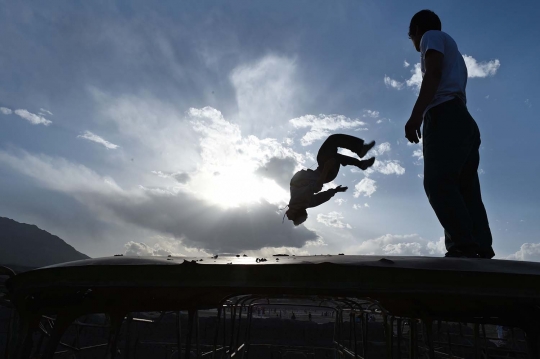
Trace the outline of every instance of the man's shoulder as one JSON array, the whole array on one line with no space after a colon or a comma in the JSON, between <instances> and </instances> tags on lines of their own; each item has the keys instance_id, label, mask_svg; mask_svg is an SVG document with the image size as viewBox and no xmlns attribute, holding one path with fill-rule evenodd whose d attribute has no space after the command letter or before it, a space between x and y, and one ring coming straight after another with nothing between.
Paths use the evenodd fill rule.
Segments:
<instances>
[{"instance_id":1,"label":"man's shoulder","mask_svg":"<svg viewBox=\"0 0 540 359\"><path fill-rule=\"evenodd\" d=\"M442 31L438 30L428 30L422 37L420 46L422 54L428 50L433 49L444 53L448 46L451 48L457 48L457 45L452 37L448 34Z\"/></svg>"}]
</instances>

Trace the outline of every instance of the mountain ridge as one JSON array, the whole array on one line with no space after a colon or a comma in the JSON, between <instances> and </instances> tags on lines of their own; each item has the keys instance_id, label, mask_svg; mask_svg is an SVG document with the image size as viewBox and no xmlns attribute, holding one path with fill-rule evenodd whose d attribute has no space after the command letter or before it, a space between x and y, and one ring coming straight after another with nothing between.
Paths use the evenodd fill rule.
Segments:
<instances>
[{"instance_id":1,"label":"mountain ridge","mask_svg":"<svg viewBox=\"0 0 540 359\"><path fill-rule=\"evenodd\" d=\"M21 223L9 218L4 217L0 217L0 264L8 266L12 265L24 267L41 267L66 262L90 258L90 257L78 251L59 237L44 230L32 224Z\"/></svg>"}]
</instances>

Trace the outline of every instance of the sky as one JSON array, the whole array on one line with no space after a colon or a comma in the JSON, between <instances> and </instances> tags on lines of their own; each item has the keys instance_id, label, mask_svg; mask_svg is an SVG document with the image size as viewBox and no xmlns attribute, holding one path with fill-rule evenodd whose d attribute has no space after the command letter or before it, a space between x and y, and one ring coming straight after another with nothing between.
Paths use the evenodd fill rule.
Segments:
<instances>
[{"instance_id":1,"label":"sky","mask_svg":"<svg viewBox=\"0 0 540 359\"><path fill-rule=\"evenodd\" d=\"M498 259L540 260L540 192L537 187L540 165L537 155L540 124L538 120L540 72L538 68L540 3L533 1L510 2L349 0L339 1L163 1L156 3L134 1L75 1L51 3L0 2L0 216L40 226L93 258L115 254L195 256L222 253L268 256L275 254L370 254L443 256L443 231L426 198L422 184L423 162L420 145L408 144L403 131L417 96L421 77L418 69L419 55L406 35L411 16L426 7L440 15L443 29L455 39L470 71L467 88L468 108L479 125L482 139L479 177ZM346 166L327 188L343 185L349 189L309 212L309 219L299 228L282 219L289 196L289 181L296 170L316 167L316 152L326 137L332 133L345 133L378 143L370 153L376 157L375 165L366 172Z\"/></svg>"}]
</instances>

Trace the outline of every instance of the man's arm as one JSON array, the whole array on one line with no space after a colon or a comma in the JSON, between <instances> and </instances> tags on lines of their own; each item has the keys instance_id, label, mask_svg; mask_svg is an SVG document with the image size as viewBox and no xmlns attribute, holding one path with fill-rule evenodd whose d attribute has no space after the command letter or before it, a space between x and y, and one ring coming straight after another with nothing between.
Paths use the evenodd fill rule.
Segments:
<instances>
[{"instance_id":1,"label":"man's arm","mask_svg":"<svg viewBox=\"0 0 540 359\"><path fill-rule=\"evenodd\" d=\"M442 73L442 68L444 56L441 52L434 50L427 50L425 57L425 65L426 71L421 86L419 95L414 107L410 118L405 127L405 137L411 142L418 143L421 136L420 128L423 121L423 113L434 97L439 85Z\"/></svg>"},{"instance_id":2,"label":"man's arm","mask_svg":"<svg viewBox=\"0 0 540 359\"><path fill-rule=\"evenodd\" d=\"M341 185L335 188L326 190L326 191L315 194L312 196L310 201L308 207L309 208L315 207L330 200L337 192L344 192L349 188L347 187L342 187Z\"/></svg>"}]
</instances>

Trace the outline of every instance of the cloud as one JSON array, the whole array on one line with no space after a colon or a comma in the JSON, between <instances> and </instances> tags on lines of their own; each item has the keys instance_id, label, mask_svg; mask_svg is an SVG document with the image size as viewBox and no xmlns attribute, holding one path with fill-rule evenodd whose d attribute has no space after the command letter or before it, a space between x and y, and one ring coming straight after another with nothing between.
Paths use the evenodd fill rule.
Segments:
<instances>
[{"instance_id":1,"label":"cloud","mask_svg":"<svg viewBox=\"0 0 540 359\"><path fill-rule=\"evenodd\" d=\"M405 59L403 65L405 68L406 68L410 66L410 65Z\"/></svg>"},{"instance_id":2,"label":"cloud","mask_svg":"<svg viewBox=\"0 0 540 359\"><path fill-rule=\"evenodd\" d=\"M474 78L478 77L483 78L490 76L494 76L500 67L500 61L497 59L486 62L479 62L471 56L463 55L464 60L468 71L468 78ZM419 92L423 78L420 63L416 63L411 70L411 77L404 82L397 81L385 75L384 82L387 87L391 87L400 90L406 85L407 87ZM409 64L405 61L406 66L403 67L408 67Z\"/></svg>"},{"instance_id":3,"label":"cloud","mask_svg":"<svg viewBox=\"0 0 540 359\"><path fill-rule=\"evenodd\" d=\"M24 109L18 109L14 111L16 115L24 119L35 125L43 124L44 126L48 126L53 122L49 120L48 120L41 116L31 113L28 111Z\"/></svg>"},{"instance_id":4,"label":"cloud","mask_svg":"<svg viewBox=\"0 0 540 359\"><path fill-rule=\"evenodd\" d=\"M102 145L108 149L117 149L119 146L112 143L93 133L89 131L85 131L83 135L78 135L77 138L82 138Z\"/></svg>"},{"instance_id":5,"label":"cloud","mask_svg":"<svg viewBox=\"0 0 540 359\"><path fill-rule=\"evenodd\" d=\"M364 172L369 175L373 172L378 172L387 175L392 174L401 175L405 173L405 168L401 166L400 162L396 160L387 160L379 161L381 160L376 160L373 166Z\"/></svg>"},{"instance_id":6,"label":"cloud","mask_svg":"<svg viewBox=\"0 0 540 359\"><path fill-rule=\"evenodd\" d=\"M162 170L155 170L152 177L137 176L119 185L110 177L92 170L85 166L62 158L32 154L22 151L8 152L0 150L0 163L34 180L39 186L72 197L90 211L98 220L128 227L138 227L148 232L170 236L183 243L184 248L195 248L213 252L237 252L245 250L258 250L265 247L288 247L301 248L311 241L317 241L320 237L313 231L303 226L295 227L288 221L281 223L283 214L277 209L288 196L288 191L281 188L273 181L255 172L269 165L269 177L277 178L280 166L291 169L294 163L303 163L304 157L274 139L251 136L243 137L238 126L225 120L219 111L209 108L188 110L187 116L198 144L198 166L190 172ZM170 131L176 128L173 121L167 129L158 126L154 129L148 128L143 137L138 137L144 127L138 123L139 118L122 104L122 112L112 111L121 128L131 117L133 126L121 133L131 135L147 146L150 152L158 152L160 143L154 142L154 131ZM188 180L186 184L166 187L138 185L139 181L160 177L180 175L179 180ZM172 150L176 154L182 154L184 143L179 142ZM249 202L234 202L247 194L252 196ZM140 165L155 166L149 158ZM233 203L233 206L219 206L219 198L224 203ZM137 243L145 243L156 249L145 240L134 240ZM155 117L149 116L147 122L152 122ZM174 252L160 243L161 248ZM268 202L270 197L277 202ZM152 173L148 170L142 173Z\"/></svg>"},{"instance_id":7,"label":"cloud","mask_svg":"<svg viewBox=\"0 0 540 359\"><path fill-rule=\"evenodd\" d=\"M380 114L380 112L379 111L369 110L364 110L364 114L363 117L378 118Z\"/></svg>"},{"instance_id":8,"label":"cloud","mask_svg":"<svg viewBox=\"0 0 540 359\"><path fill-rule=\"evenodd\" d=\"M344 203L348 201L347 200L342 198L339 198L333 201L336 203L340 206Z\"/></svg>"},{"instance_id":9,"label":"cloud","mask_svg":"<svg viewBox=\"0 0 540 359\"><path fill-rule=\"evenodd\" d=\"M478 77L483 78L490 76L494 76L500 67L500 61L497 59L486 62L479 62L471 56L463 55L464 60L468 71L468 78L474 78Z\"/></svg>"},{"instance_id":10,"label":"cloud","mask_svg":"<svg viewBox=\"0 0 540 359\"><path fill-rule=\"evenodd\" d=\"M184 184L190 181L190 175L187 173L176 173L171 176L178 181L180 183Z\"/></svg>"},{"instance_id":11,"label":"cloud","mask_svg":"<svg viewBox=\"0 0 540 359\"><path fill-rule=\"evenodd\" d=\"M280 158L276 157L272 157L265 163L254 172L261 177L268 178L273 180L284 189L289 190L290 181L295 172L294 169L298 166L298 162L295 158L291 157Z\"/></svg>"},{"instance_id":12,"label":"cloud","mask_svg":"<svg viewBox=\"0 0 540 359\"><path fill-rule=\"evenodd\" d=\"M329 227L340 228L346 228L351 229L352 227L348 224L341 221L344 218L341 212L331 211L333 212L331 212L327 214L318 214L317 217L317 221Z\"/></svg>"},{"instance_id":13,"label":"cloud","mask_svg":"<svg viewBox=\"0 0 540 359\"><path fill-rule=\"evenodd\" d=\"M420 63L416 63L411 71L412 75L411 76L407 81L406 79L406 86L411 87L418 92L420 89L422 81L423 75L422 77L421 67Z\"/></svg>"},{"instance_id":14,"label":"cloud","mask_svg":"<svg viewBox=\"0 0 540 359\"><path fill-rule=\"evenodd\" d=\"M124 245L125 249L125 255L130 256L161 256L174 255L179 256L183 255L179 253L173 253L167 250L162 248L157 244L153 247L151 247L144 243L134 242L135 241L130 241Z\"/></svg>"},{"instance_id":15,"label":"cloud","mask_svg":"<svg viewBox=\"0 0 540 359\"><path fill-rule=\"evenodd\" d=\"M295 76L297 64L294 58L270 54L254 62L236 67L230 74L230 80L235 89L238 108L238 122L245 133L260 136L265 136L278 128L277 124L285 122L291 118L300 96L303 92Z\"/></svg>"},{"instance_id":16,"label":"cloud","mask_svg":"<svg viewBox=\"0 0 540 359\"><path fill-rule=\"evenodd\" d=\"M13 113L14 112L10 109L5 107L0 107L0 112L5 115L8 115Z\"/></svg>"},{"instance_id":17,"label":"cloud","mask_svg":"<svg viewBox=\"0 0 540 359\"><path fill-rule=\"evenodd\" d=\"M505 259L513 260L530 261L540 262L540 243L524 243L519 250L512 254Z\"/></svg>"},{"instance_id":18,"label":"cloud","mask_svg":"<svg viewBox=\"0 0 540 359\"><path fill-rule=\"evenodd\" d=\"M295 128L309 128L309 130L302 138L300 143L304 146L309 145L318 140L328 137L331 133L341 129L354 129L366 125L366 123L357 119L351 119L342 115L328 115L320 114L319 116L311 115L307 115L292 119L288 122Z\"/></svg>"},{"instance_id":19,"label":"cloud","mask_svg":"<svg viewBox=\"0 0 540 359\"><path fill-rule=\"evenodd\" d=\"M40 109L39 113L42 114L47 114L52 116L53 114L52 112L43 108L40 108Z\"/></svg>"},{"instance_id":20,"label":"cloud","mask_svg":"<svg viewBox=\"0 0 540 359\"><path fill-rule=\"evenodd\" d=\"M390 152L391 150L391 146L389 142L385 142L375 146L370 152L374 156L380 156L387 152Z\"/></svg>"},{"instance_id":21,"label":"cloud","mask_svg":"<svg viewBox=\"0 0 540 359\"><path fill-rule=\"evenodd\" d=\"M376 181L366 177L367 178L363 178L360 182L355 185L355 191L353 195L356 199L357 198L361 195L369 197L374 193L375 193L377 188L376 183Z\"/></svg>"},{"instance_id":22,"label":"cloud","mask_svg":"<svg viewBox=\"0 0 540 359\"><path fill-rule=\"evenodd\" d=\"M420 148L414 150L412 156L417 158L419 162L420 161L423 160L423 150Z\"/></svg>"},{"instance_id":23,"label":"cloud","mask_svg":"<svg viewBox=\"0 0 540 359\"><path fill-rule=\"evenodd\" d=\"M445 253L444 240L443 236L437 241L428 241L416 234L402 235L386 234L377 238L364 241L357 245L351 247L346 250L347 254L377 255L418 256L439 256Z\"/></svg>"},{"instance_id":24,"label":"cloud","mask_svg":"<svg viewBox=\"0 0 540 359\"><path fill-rule=\"evenodd\" d=\"M189 174L184 172L174 173L167 173L160 171L152 171L150 172L161 178L171 178L175 179L178 183L184 184L188 183L191 178Z\"/></svg>"},{"instance_id":25,"label":"cloud","mask_svg":"<svg viewBox=\"0 0 540 359\"><path fill-rule=\"evenodd\" d=\"M399 82L385 75L384 78L384 82L387 87L389 86L398 90L400 90L403 88L404 84L403 82Z\"/></svg>"}]
</instances>

